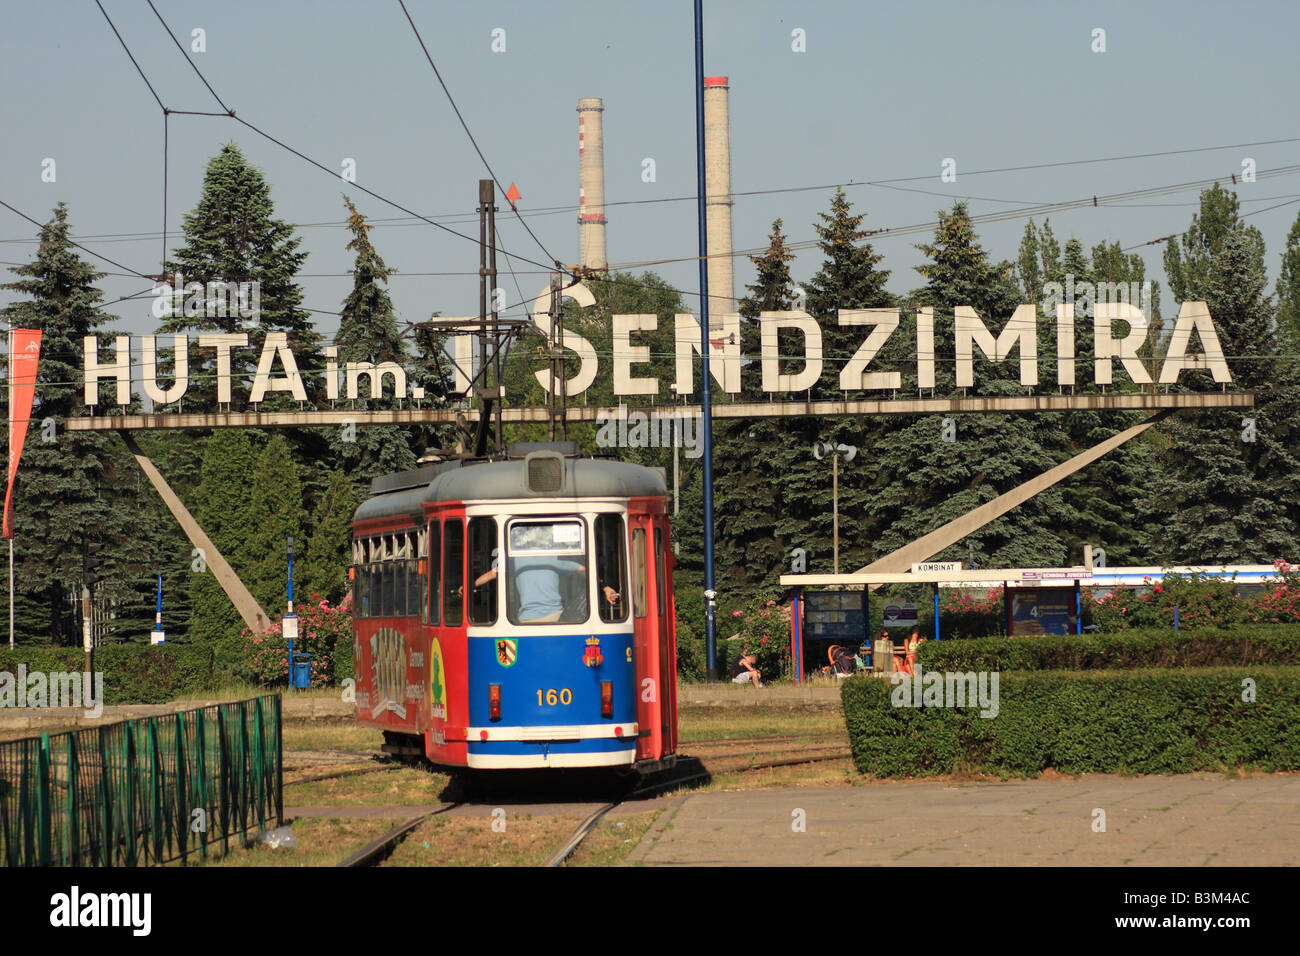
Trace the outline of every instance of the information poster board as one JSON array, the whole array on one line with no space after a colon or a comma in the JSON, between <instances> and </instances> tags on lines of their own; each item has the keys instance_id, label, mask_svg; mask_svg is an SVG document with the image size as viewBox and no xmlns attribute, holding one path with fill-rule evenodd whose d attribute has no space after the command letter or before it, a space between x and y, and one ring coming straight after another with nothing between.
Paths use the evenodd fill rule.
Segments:
<instances>
[{"instance_id":1,"label":"information poster board","mask_svg":"<svg viewBox=\"0 0 1300 956\"><path fill-rule=\"evenodd\" d=\"M885 597L882 612L882 619L884 628L910 628L918 625L918 610L916 602L903 598L893 598Z\"/></svg>"},{"instance_id":2,"label":"information poster board","mask_svg":"<svg viewBox=\"0 0 1300 956\"><path fill-rule=\"evenodd\" d=\"M1010 616L1009 626L1011 635L1071 634L1076 632L1075 604L1075 592L1073 587L1026 587L1008 589Z\"/></svg>"},{"instance_id":3,"label":"information poster board","mask_svg":"<svg viewBox=\"0 0 1300 956\"><path fill-rule=\"evenodd\" d=\"M852 643L855 647L867 639L863 591L805 592L804 632L808 638L833 640L842 643Z\"/></svg>"}]
</instances>

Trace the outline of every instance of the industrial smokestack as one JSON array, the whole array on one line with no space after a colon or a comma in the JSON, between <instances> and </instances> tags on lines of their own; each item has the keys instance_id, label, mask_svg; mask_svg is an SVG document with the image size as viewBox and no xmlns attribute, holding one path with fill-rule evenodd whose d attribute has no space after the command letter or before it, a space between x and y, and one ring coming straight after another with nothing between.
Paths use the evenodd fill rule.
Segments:
<instances>
[{"instance_id":1,"label":"industrial smokestack","mask_svg":"<svg viewBox=\"0 0 1300 956\"><path fill-rule=\"evenodd\" d=\"M705 172L709 305L710 316L736 311L733 275L730 170L728 79L724 76L704 77Z\"/></svg>"},{"instance_id":2,"label":"industrial smokestack","mask_svg":"<svg viewBox=\"0 0 1300 956\"><path fill-rule=\"evenodd\" d=\"M580 171L579 224L580 265L587 268L607 269L605 231L606 223L604 206L602 98L581 98L577 108L579 115L579 167Z\"/></svg>"}]
</instances>

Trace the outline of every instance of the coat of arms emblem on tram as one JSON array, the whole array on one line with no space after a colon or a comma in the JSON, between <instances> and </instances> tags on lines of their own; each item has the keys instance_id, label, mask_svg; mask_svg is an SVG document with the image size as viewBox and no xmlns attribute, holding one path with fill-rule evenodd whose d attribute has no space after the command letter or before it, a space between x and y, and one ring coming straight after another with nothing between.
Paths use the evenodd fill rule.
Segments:
<instances>
[{"instance_id":1,"label":"coat of arms emblem on tram","mask_svg":"<svg viewBox=\"0 0 1300 956\"><path fill-rule=\"evenodd\" d=\"M517 656L517 639L498 639L496 642L496 651L498 662L502 667L509 667L514 664Z\"/></svg>"}]
</instances>

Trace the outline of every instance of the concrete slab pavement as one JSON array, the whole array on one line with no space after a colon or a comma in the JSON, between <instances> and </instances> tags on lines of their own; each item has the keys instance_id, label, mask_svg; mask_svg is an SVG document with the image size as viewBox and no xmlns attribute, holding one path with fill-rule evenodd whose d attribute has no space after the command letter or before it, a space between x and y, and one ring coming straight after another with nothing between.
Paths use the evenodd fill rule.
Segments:
<instances>
[{"instance_id":1,"label":"concrete slab pavement","mask_svg":"<svg viewBox=\"0 0 1300 956\"><path fill-rule=\"evenodd\" d=\"M677 798L626 860L626 865L668 866L963 865L1092 865L1103 866L1300 865L1300 774L1259 775L1237 780L1203 773L1177 776L1128 778L1108 775L999 782L887 781L858 786L699 793ZM805 832L797 832L798 811L803 811ZM1104 811L1104 831L1094 829L1102 819L1095 811Z\"/></svg>"}]
</instances>

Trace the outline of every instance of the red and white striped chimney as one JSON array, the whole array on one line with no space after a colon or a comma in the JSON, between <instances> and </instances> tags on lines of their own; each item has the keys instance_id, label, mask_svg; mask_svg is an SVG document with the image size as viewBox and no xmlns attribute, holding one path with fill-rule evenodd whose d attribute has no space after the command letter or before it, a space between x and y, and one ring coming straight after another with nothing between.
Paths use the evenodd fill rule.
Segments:
<instances>
[{"instance_id":1,"label":"red and white striped chimney","mask_svg":"<svg viewBox=\"0 0 1300 956\"><path fill-rule=\"evenodd\" d=\"M704 77L705 174L709 304L710 316L736 312L733 271L730 172L729 119L729 91L728 78L724 76Z\"/></svg>"},{"instance_id":2,"label":"red and white striped chimney","mask_svg":"<svg viewBox=\"0 0 1300 956\"><path fill-rule=\"evenodd\" d=\"M581 266L594 269L607 269L606 253L603 166L603 131L602 124L603 102L601 98L581 98L577 108L579 115L579 238Z\"/></svg>"}]
</instances>

